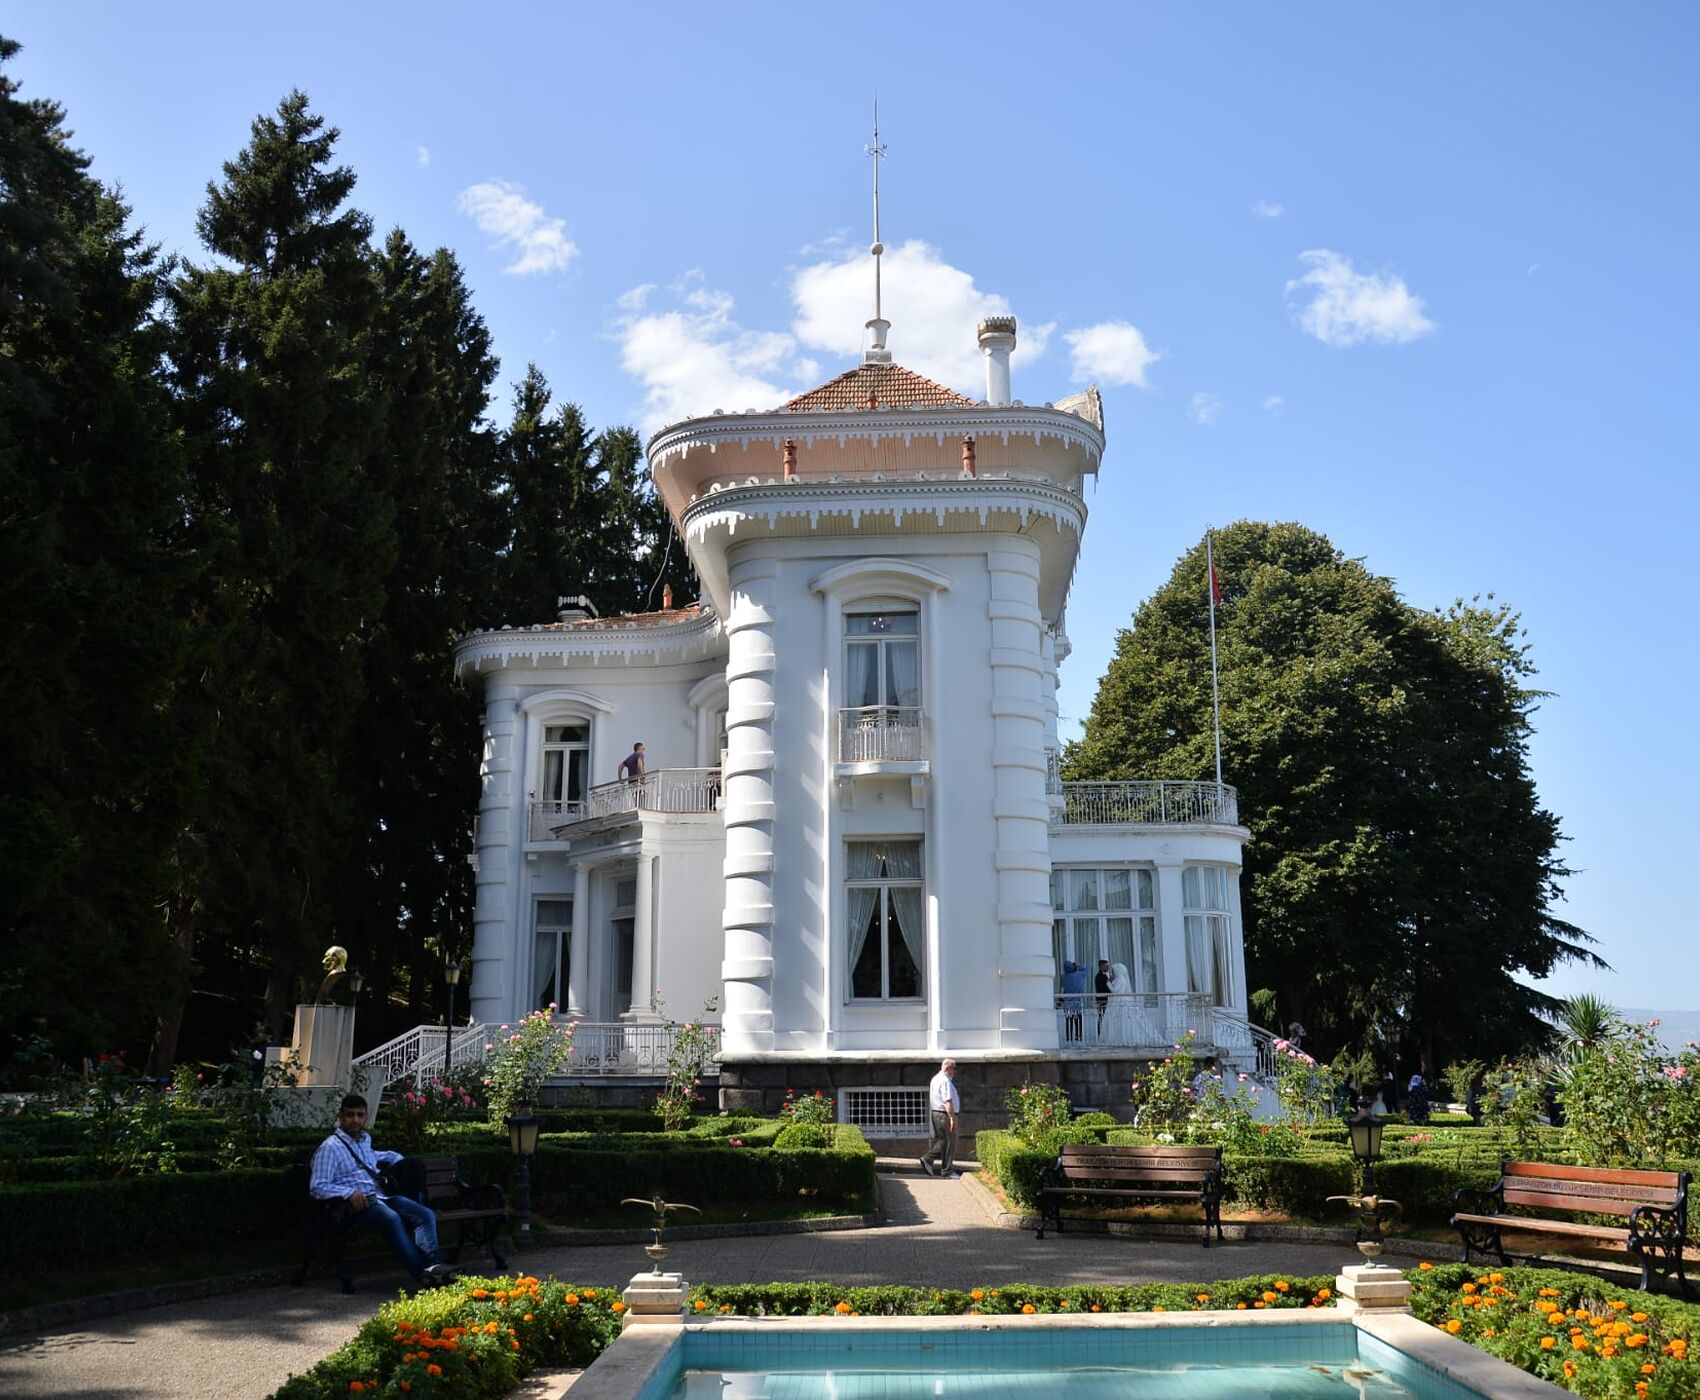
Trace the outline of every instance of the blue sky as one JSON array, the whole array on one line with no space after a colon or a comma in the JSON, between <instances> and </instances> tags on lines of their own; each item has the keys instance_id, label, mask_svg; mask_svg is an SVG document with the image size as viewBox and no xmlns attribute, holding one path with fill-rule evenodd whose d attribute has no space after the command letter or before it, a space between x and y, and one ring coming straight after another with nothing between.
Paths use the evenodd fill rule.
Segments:
<instances>
[{"instance_id":1,"label":"blue sky","mask_svg":"<svg viewBox=\"0 0 1700 1400\"><path fill-rule=\"evenodd\" d=\"M1015 395L1045 402L1096 378L1105 393L1110 443L1071 605L1063 715L1084 717L1120 627L1210 522L1290 518L1322 531L1425 607L1490 590L1522 612L1545 689L1532 758L1543 801L1561 814L1575 875L1561 913L1598 934L1616 975L1562 972L1550 986L1643 1006L1700 1006L1692 906L1675 876L1693 859L1700 780L1694 575L1700 375L1700 7L1507 4L1412 9L1338 5L953 7L358 5L128 7L13 0L0 29L27 46L11 69L30 95L60 100L99 177L119 182L154 238L195 258L194 211L256 116L297 85L336 126L375 225L456 250L503 361L504 389L533 361L600 426L764 406L851 365L867 311L868 109L877 88L889 157L881 179L891 345L898 361L976 390L973 320L991 310L1021 318Z\"/></svg>"}]
</instances>

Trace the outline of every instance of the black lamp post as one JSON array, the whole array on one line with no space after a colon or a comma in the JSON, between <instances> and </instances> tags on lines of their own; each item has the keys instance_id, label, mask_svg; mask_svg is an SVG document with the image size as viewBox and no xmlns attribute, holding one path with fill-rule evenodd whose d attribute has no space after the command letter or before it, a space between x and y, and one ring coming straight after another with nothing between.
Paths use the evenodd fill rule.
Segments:
<instances>
[{"instance_id":1,"label":"black lamp post","mask_svg":"<svg viewBox=\"0 0 1700 1400\"><path fill-rule=\"evenodd\" d=\"M536 1150L542 1120L531 1114L529 1101L521 1100L518 1106L519 1112L504 1121L510 1135L510 1146L516 1158L514 1213L516 1220L516 1244L521 1248L529 1248L531 1241L531 1187L528 1162Z\"/></svg>"},{"instance_id":2,"label":"black lamp post","mask_svg":"<svg viewBox=\"0 0 1700 1400\"><path fill-rule=\"evenodd\" d=\"M1385 1120L1371 1111L1369 1098L1364 1097L1359 1100L1358 1113L1347 1123L1354 1157L1362 1164L1363 1176L1362 1194L1367 1195L1373 1193L1373 1163L1380 1159Z\"/></svg>"},{"instance_id":3,"label":"black lamp post","mask_svg":"<svg viewBox=\"0 0 1700 1400\"><path fill-rule=\"evenodd\" d=\"M445 1040L445 1055L444 1078L448 1078L452 1072L452 1040L455 1017L455 990L459 980L461 971L459 962L450 960L446 965L444 974L448 990L448 1001Z\"/></svg>"},{"instance_id":4,"label":"black lamp post","mask_svg":"<svg viewBox=\"0 0 1700 1400\"><path fill-rule=\"evenodd\" d=\"M351 1004L356 1001L363 987L364 981L363 975L356 970L351 970L348 974L346 980L350 992Z\"/></svg>"}]
</instances>

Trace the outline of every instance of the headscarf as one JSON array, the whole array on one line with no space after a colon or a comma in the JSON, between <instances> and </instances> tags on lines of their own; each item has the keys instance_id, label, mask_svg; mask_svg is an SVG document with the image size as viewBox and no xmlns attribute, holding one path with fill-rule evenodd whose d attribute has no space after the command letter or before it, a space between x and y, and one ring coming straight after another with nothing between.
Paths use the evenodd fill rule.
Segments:
<instances>
[{"instance_id":1,"label":"headscarf","mask_svg":"<svg viewBox=\"0 0 1700 1400\"><path fill-rule=\"evenodd\" d=\"M1424 1083L1423 1077L1419 1074L1414 1074L1409 1081L1407 1092L1413 1092L1423 1087Z\"/></svg>"}]
</instances>

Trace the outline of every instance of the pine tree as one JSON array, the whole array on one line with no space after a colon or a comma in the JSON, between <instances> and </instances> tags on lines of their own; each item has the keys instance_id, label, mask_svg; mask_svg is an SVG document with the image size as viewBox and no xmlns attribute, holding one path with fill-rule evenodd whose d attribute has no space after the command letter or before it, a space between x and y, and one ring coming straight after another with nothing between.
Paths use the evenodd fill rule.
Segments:
<instances>
[{"instance_id":1,"label":"pine tree","mask_svg":"<svg viewBox=\"0 0 1700 1400\"><path fill-rule=\"evenodd\" d=\"M1218 614L1224 777L1239 790L1241 819L1251 830L1242 882L1249 986L1273 989L1282 1020L1300 1020L1321 1049L1396 1041L1429 1071L1449 1060L1512 1052L1541 1039L1552 1001L1522 983L1573 957L1596 962L1585 933L1551 914L1568 870L1558 855L1559 821L1540 806L1527 764L1528 719L1539 694L1524 687L1531 670L1510 612L1471 605L1436 615L1406 605L1391 584L1302 526L1241 522L1215 535L1215 557L1225 596ZM1213 771L1207 588L1203 543L1181 558L1167 584L1140 606L1103 679L1082 739L1065 758L1069 779L1209 778Z\"/></svg>"},{"instance_id":2,"label":"pine tree","mask_svg":"<svg viewBox=\"0 0 1700 1400\"><path fill-rule=\"evenodd\" d=\"M397 230L373 264L379 300L372 336L372 383L384 402L383 445L372 466L396 504L397 565L388 580L385 604L365 648L365 696L350 734L346 766L355 830L339 879L340 924L369 928L374 993L367 1006L393 1004L399 980L406 986L410 1025L429 1018L441 989L440 963L455 954L470 927L471 887L467 835L478 796L475 770L479 717L471 692L453 682L451 653L456 636L484 622L503 505L494 490L496 435L483 421L496 368L486 327L471 305L457 262L444 250L425 258Z\"/></svg>"},{"instance_id":3,"label":"pine tree","mask_svg":"<svg viewBox=\"0 0 1700 1400\"><path fill-rule=\"evenodd\" d=\"M161 1003L168 950L160 911L184 799L188 736L175 722L174 697L188 661L180 603L196 562L180 549L183 472L153 369L163 342L155 313L163 271L155 253L130 226L127 207L90 177L56 103L22 99L17 83L0 71L0 606L7 621L0 647L0 772L0 1050L45 1041L59 1057L102 1051L143 1035ZM0 65L16 55L18 44L0 38Z\"/></svg>"},{"instance_id":4,"label":"pine tree","mask_svg":"<svg viewBox=\"0 0 1700 1400\"><path fill-rule=\"evenodd\" d=\"M360 961L368 934L335 899L334 875L357 832L342 786L351 730L366 694L365 646L383 614L398 548L394 504L377 465L386 415L370 381L370 341L378 305L365 215L344 206L356 177L332 162L337 137L297 91L252 125L250 142L209 191L196 227L218 262L188 267L174 285L175 373L192 474L195 544L210 560L214 581L201 605L213 652L202 685L217 718L201 832L207 846L203 928L236 956L255 956L266 970L266 1013L273 1035L282 1033L297 983L327 943L344 941Z\"/></svg>"}]
</instances>

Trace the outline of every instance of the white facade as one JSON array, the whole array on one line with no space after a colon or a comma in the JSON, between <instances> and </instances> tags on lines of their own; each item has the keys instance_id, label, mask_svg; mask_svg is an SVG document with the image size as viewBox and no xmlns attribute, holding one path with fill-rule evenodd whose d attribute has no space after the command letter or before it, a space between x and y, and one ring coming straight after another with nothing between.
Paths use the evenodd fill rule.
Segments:
<instances>
[{"instance_id":1,"label":"white facade","mask_svg":"<svg viewBox=\"0 0 1700 1400\"><path fill-rule=\"evenodd\" d=\"M971 401L872 356L860 367L775 412L712 416L663 428L649 444L650 467L704 585L701 605L616 620L574 615L537 627L473 633L458 645L457 673L481 685L485 707L471 1011L475 1021L509 1021L553 1000L563 1014L598 1023L685 1019L716 998L727 1063L1063 1058L1164 1049L1185 1028L1233 1059L1249 1048L1238 882L1243 841L1231 790L1211 784L1057 784L1057 668L1068 654L1063 615L1087 514L1082 484L1098 471L1105 443L1095 391L1053 406ZM1093 1009L1068 1002L1060 961L1105 956L1129 967L1137 1012L1106 1045ZM1007 400L1007 322L985 331L994 398ZM646 745L643 781L614 781L635 740Z\"/></svg>"}]
</instances>

